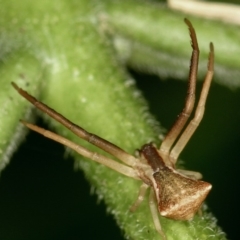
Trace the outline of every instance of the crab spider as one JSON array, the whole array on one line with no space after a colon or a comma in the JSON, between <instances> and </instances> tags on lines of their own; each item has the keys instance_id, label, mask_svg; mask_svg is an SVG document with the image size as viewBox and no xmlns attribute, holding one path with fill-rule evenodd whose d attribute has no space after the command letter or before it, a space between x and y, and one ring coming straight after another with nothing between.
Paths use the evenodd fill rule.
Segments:
<instances>
[{"instance_id":1,"label":"crab spider","mask_svg":"<svg viewBox=\"0 0 240 240\"><path fill-rule=\"evenodd\" d=\"M186 125L187 122L193 110L195 99L195 93L199 55L199 51L197 39L195 31L189 20L184 19L189 29L191 39L192 53L190 65L188 89L184 107L173 126L167 134L159 148L157 148L151 143L144 144L139 151L139 157L135 157L117 146L98 136L88 132L81 127L75 124L57 112L41 102L13 83L12 84L16 91L39 109L63 125L78 136L117 158L120 162L114 160L101 154L89 150L61 136L32 124L24 121L20 121L27 127L43 135L72 149L81 155L106 166L122 174L142 182L136 202L132 205L131 210L135 211L144 198L146 190L150 188L149 201L150 209L155 227L164 239L167 239L161 227L158 214L164 217L176 220L190 220L200 208L202 204L212 187L209 183L199 180L202 177L200 173L176 169L175 165L180 154L200 123L204 113L206 100L213 75L214 67L214 51L213 44L210 42L210 49L207 74L205 78L200 96L193 119Z\"/></svg>"}]
</instances>

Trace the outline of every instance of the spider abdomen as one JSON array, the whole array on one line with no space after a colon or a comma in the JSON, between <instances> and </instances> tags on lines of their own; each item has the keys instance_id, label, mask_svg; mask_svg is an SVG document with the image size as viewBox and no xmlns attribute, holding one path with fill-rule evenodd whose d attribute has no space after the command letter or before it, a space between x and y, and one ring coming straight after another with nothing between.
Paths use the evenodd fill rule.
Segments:
<instances>
[{"instance_id":1,"label":"spider abdomen","mask_svg":"<svg viewBox=\"0 0 240 240\"><path fill-rule=\"evenodd\" d=\"M166 167L163 171L159 171L153 175L158 189L157 193L158 191L159 196L157 196L158 202L158 206L160 214L165 217L177 220L187 220L191 219L200 207L213 186L209 183L203 181L192 179L186 176L184 176Z\"/></svg>"}]
</instances>

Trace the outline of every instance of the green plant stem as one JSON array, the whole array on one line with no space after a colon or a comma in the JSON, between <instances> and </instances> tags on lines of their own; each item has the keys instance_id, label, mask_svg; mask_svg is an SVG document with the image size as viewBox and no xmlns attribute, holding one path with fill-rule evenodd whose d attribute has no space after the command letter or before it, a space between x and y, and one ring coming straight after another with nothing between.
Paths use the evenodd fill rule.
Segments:
<instances>
[{"instance_id":1,"label":"green plant stem","mask_svg":"<svg viewBox=\"0 0 240 240\"><path fill-rule=\"evenodd\" d=\"M167 78L172 77L176 79L184 80L188 78L189 61L189 57L191 49L187 38L188 30L182 20L186 17L190 19L196 31L199 43L200 53L199 79L203 79L205 75L210 42L213 42L216 51L214 81L232 89L240 88L240 57L240 47L239 42L240 36L239 27L237 26L215 21L211 21L180 13L169 10L166 5L160 4L152 4L144 1L135 8L131 7L135 4L135 1L111 1L107 8L108 14L105 18L105 23L108 27L108 33L112 36L114 45L120 60L134 68L157 74L162 78Z\"/></svg>"},{"instance_id":2,"label":"green plant stem","mask_svg":"<svg viewBox=\"0 0 240 240\"><path fill-rule=\"evenodd\" d=\"M139 21L138 9L146 10L144 17L152 25L157 17L149 17L155 10L155 6L145 4L141 1L126 1L127 5L126 9L119 5L107 1L103 4L96 1L49 1L45 0L34 3L28 0L24 0L20 2L1 0L1 9L9 9L7 13L1 10L1 33L7 32L11 36L18 36L20 44L18 48L14 45L9 47L9 52L2 54L2 69L6 70L6 78L5 87L9 90L3 93L1 104L5 103L9 94L13 99L6 109L16 109L8 113L8 119L11 119L11 123L3 122L5 128L11 130L11 134L2 136L2 141L11 142L18 124L20 116L29 120L30 116L26 116L26 104L10 86L10 82L14 81L34 95L40 86L43 90L37 93L40 99L73 121L90 131L107 139L133 154L135 150L145 143L151 141L158 143L157 137L162 131L148 111L147 105L134 85L133 81L127 76L114 56L113 50L103 36L105 30L99 17L108 13L112 20L119 17L116 13L118 9L123 12L132 10L131 20ZM129 208L136 199L139 187L141 183L123 176L104 167L87 160L82 160L82 157L72 152L77 164L84 170L86 177L96 189L99 198L104 200L120 226L128 237L132 239L157 239L161 238L154 228L146 200L135 213L130 213ZM210 239L225 239L221 231L215 224L215 220L211 215L204 212L203 216L196 216L191 222L175 221L161 218L161 224L169 239L209 239L209 235L214 236ZM73 135L50 119L46 118L56 131L74 141L79 141ZM171 48L172 42L167 39L163 43L169 42L169 45L164 46L166 52L174 53L175 49ZM161 37L153 35L153 42L163 40L167 34L163 32ZM26 58L22 58L25 54L18 55L17 48L26 50ZM13 55L15 60L7 62L5 60L7 54ZM133 32L138 33L138 29L134 28L134 21L128 21L129 25L133 25ZM167 11L166 16L173 18L174 13ZM186 29L180 38L187 39ZM178 17L182 30L184 26L181 22L182 17ZM79 142L91 149L95 149L88 144ZM6 151L1 159L7 159ZM189 59L189 54L185 53L185 59ZM136 39L142 39L141 35L137 35ZM23 134L22 128L17 135ZM18 75L24 76L19 80ZM15 42L10 38L8 42ZM15 144L19 145L19 138ZM116 21L113 26L117 28ZM20 64L22 68L16 68ZM149 44L146 39L145 45ZM147 39L150 39L150 32ZM8 74L10 70L12 74Z\"/></svg>"}]
</instances>

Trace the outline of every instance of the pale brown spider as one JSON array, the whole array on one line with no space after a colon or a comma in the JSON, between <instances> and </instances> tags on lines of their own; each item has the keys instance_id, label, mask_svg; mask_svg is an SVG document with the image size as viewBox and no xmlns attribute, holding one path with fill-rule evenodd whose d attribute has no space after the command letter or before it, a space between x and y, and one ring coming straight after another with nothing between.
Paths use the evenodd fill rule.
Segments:
<instances>
[{"instance_id":1,"label":"pale brown spider","mask_svg":"<svg viewBox=\"0 0 240 240\"><path fill-rule=\"evenodd\" d=\"M190 22L185 18L185 22L188 26L192 43L192 54L190 68L188 90L184 108L178 117L175 123L165 137L159 149L158 149L151 143L147 143L141 147L138 158L134 157L117 146L100 137L90 133L39 101L20 88L14 83L12 83L13 87L25 98L43 112L53 118L81 138L102 149L106 152L119 159L122 163L116 161L105 156L91 151L61 136L32 124L21 120L21 122L29 128L72 149L81 155L106 166L126 176L139 180L143 182L140 188L138 198L131 208L133 212L143 200L147 189L150 188L149 205L155 227L164 239L166 238L159 221L158 213L162 216L176 220L187 220L191 219L201 206L212 186L208 183L200 180L202 174L185 170L176 170L175 165L179 155L198 126L204 114L205 104L213 75L214 61L214 53L213 44L210 42L210 48L208 69L202 89L199 101L193 118L185 128L184 127L190 116L194 107L196 82L199 56L199 50L195 31Z\"/></svg>"}]
</instances>

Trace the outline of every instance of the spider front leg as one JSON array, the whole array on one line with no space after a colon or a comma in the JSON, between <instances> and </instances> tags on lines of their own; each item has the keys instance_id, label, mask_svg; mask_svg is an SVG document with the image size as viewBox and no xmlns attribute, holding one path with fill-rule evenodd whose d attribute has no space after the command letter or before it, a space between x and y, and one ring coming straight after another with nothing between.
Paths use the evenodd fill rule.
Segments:
<instances>
[{"instance_id":1,"label":"spider front leg","mask_svg":"<svg viewBox=\"0 0 240 240\"><path fill-rule=\"evenodd\" d=\"M197 74L198 67L199 51L196 35L195 31L190 22L186 18L184 22L188 25L192 42L192 48L193 48L190 66L189 79L189 83L186 101L185 102L185 106L183 110L180 114L177 120L167 134L161 145L159 150L161 155L168 165L175 165L176 162L180 154L193 134L197 128L202 119L205 110L205 106L207 97L211 83L213 75L214 69L214 48L212 43L210 43L210 49L208 65L208 69L203 85L201 93L194 117L188 125L184 131L183 130L192 112L194 106L195 100L195 94ZM181 134L182 130L184 132Z\"/></svg>"},{"instance_id":2,"label":"spider front leg","mask_svg":"<svg viewBox=\"0 0 240 240\"><path fill-rule=\"evenodd\" d=\"M210 87L213 76L214 70L214 48L212 43L210 43L210 49L208 65L208 69L203 85L198 104L195 113L194 117L187 126L175 145L172 149L170 155L170 159L175 163L177 160L179 155L182 151L193 134L199 125L202 119L204 114L206 101Z\"/></svg>"},{"instance_id":3,"label":"spider front leg","mask_svg":"<svg viewBox=\"0 0 240 240\"><path fill-rule=\"evenodd\" d=\"M159 150L161 154L161 155L164 159L168 159L171 149L173 146L179 135L183 129L192 112L194 106L195 100L195 96L196 82L198 69L199 53L199 49L196 34L194 29L190 21L186 19L184 19L184 20L187 25L189 29L192 49L193 49L191 58L189 75L188 82L188 87L187 96L185 101L185 105L182 112L181 112L176 121L165 137L161 145Z\"/></svg>"}]
</instances>

